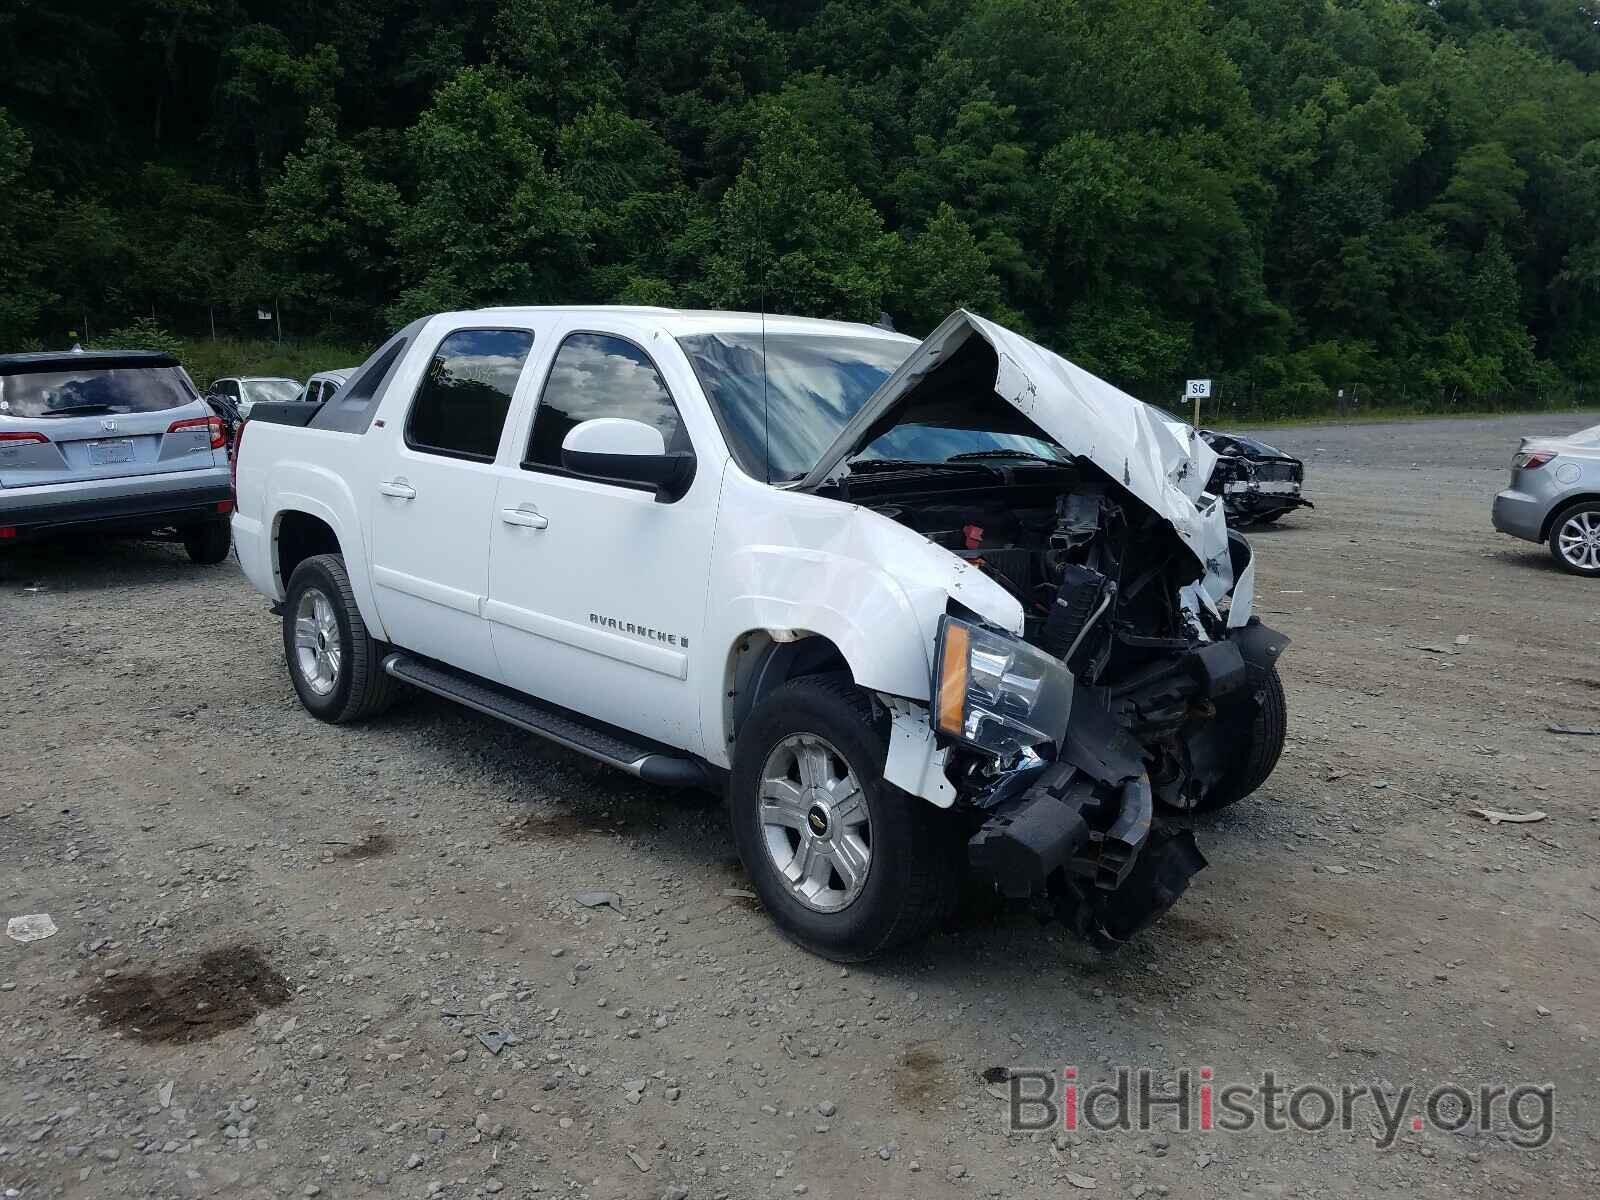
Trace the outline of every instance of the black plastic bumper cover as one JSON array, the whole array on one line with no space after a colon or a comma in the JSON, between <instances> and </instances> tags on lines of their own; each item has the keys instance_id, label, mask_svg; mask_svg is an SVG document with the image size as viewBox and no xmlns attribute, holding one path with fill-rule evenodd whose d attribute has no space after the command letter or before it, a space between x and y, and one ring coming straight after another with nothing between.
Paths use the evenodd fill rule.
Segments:
<instances>
[{"instance_id":1,"label":"black plastic bumper cover","mask_svg":"<svg viewBox=\"0 0 1600 1200\"><path fill-rule=\"evenodd\" d=\"M969 841L968 854L971 869L1009 899L1044 897L1057 871L1090 881L1095 888L1111 891L1121 886L1134 867L1153 829L1153 799L1148 781L1143 774L1116 787L1099 783L1064 762L1052 766L1026 794L996 810Z\"/></svg>"}]
</instances>

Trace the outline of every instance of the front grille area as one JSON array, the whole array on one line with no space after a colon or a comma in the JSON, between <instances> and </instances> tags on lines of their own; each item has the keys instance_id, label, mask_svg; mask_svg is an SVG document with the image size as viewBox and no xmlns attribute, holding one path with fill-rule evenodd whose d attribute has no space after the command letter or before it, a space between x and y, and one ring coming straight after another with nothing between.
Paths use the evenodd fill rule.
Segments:
<instances>
[{"instance_id":1,"label":"front grille area","mask_svg":"<svg viewBox=\"0 0 1600 1200\"><path fill-rule=\"evenodd\" d=\"M1286 461L1252 462L1252 474L1254 479L1261 482L1300 482L1303 470L1300 464Z\"/></svg>"}]
</instances>

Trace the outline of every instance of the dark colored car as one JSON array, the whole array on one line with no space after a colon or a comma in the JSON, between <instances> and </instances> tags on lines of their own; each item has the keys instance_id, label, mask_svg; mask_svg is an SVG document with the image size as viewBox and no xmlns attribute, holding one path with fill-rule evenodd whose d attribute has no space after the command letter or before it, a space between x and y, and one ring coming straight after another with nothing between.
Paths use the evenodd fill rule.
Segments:
<instances>
[{"instance_id":1,"label":"dark colored car","mask_svg":"<svg viewBox=\"0 0 1600 1200\"><path fill-rule=\"evenodd\" d=\"M1297 507L1315 508L1302 494L1304 462L1249 436L1199 429L1199 434L1219 457L1205 491L1222 498L1228 526L1237 528L1257 524L1269 524ZM1186 439L1194 427L1187 421L1161 406L1146 404L1171 425L1181 427Z\"/></svg>"},{"instance_id":2,"label":"dark colored car","mask_svg":"<svg viewBox=\"0 0 1600 1200\"><path fill-rule=\"evenodd\" d=\"M1314 508L1312 502L1303 496L1304 462L1252 437L1201 429L1200 434L1219 456L1207 490L1223 499L1228 524L1235 527L1270 523L1296 508Z\"/></svg>"}]
</instances>

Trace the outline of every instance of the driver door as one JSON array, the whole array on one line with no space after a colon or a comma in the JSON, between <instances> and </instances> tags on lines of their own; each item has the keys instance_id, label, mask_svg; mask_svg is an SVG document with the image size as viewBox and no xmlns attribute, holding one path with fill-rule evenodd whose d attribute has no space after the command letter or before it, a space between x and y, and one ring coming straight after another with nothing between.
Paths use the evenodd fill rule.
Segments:
<instances>
[{"instance_id":1,"label":"driver door","mask_svg":"<svg viewBox=\"0 0 1600 1200\"><path fill-rule=\"evenodd\" d=\"M506 684L671 747L703 754L696 669L721 669L699 654L722 457L701 446L695 479L674 503L658 503L653 489L571 473L561 463L561 445L567 433L582 421L602 417L626 417L658 427L669 452L697 449L672 393L696 386L688 366L672 339L657 339L662 362L635 341L615 333L570 330L561 338L545 376L517 467L502 466L491 531L488 600L484 608Z\"/></svg>"}]
</instances>

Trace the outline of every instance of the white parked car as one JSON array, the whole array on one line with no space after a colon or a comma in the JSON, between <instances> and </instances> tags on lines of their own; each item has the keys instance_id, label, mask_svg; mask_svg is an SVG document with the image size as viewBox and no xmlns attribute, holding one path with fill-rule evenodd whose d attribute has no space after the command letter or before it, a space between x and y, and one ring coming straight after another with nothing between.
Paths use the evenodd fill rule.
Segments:
<instances>
[{"instance_id":1,"label":"white parked car","mask_svg":"<svg viewBox=\"0 0 1600 1200\"><path fill-rule=\"evenodd\" d=\"M1216 457L1200 440L1176 433L1140 403L1013 332L959 311L921 344L879 328L828 321L644 308L507 308L431 316L401 330L313 415L247 422L239 441L234 539L245 574L280 606L288 672L306 709L333 723L375 715L404 683L437 693L658 783L725 789L738 849L767 908L792 938L835 959L861 959L929 929L970 872L1104 944L1120 942L1173 903L1203 862L1187 817L1243 798L1266 780L1283 746L1285 710L1275 662L1287 641L1251 617L1252 552L1203 489Z\"/></svg>"},{"instance_id":2,"label":"white parked car","mask_svg":"<svg viewBox=\"0 0 1600 1200\"><path fill-rule=\"evenodd\" d=\"M259 402L277 403L294 401L303 388L298 380L273 377L225 377L213 381L207 392L208 397L217 396L232 404L241 418L248 418L254 405Z\"/></svg>"}]
</instances>

